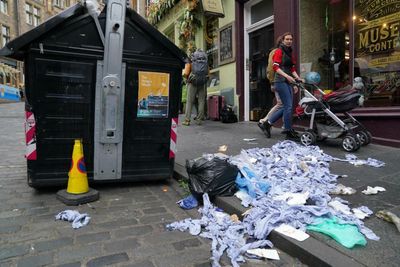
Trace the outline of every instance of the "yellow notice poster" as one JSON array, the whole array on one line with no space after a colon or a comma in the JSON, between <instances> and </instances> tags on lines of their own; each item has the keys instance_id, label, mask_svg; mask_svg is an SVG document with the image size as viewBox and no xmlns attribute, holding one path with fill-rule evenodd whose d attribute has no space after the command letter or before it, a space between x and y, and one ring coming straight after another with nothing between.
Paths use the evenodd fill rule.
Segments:
<instances>
[{"instance_id":1,"label":"yellow notice poster","mask_svg":"<svg viewBox=\"0 0 400 267\"><path fill-rule=\"evenodd\" d=\"M138 74L139 81L138 100L138 106L137 117L142 118L164 118L168 117L169 97L169 86L170 74L168 73L139 71Z\"/></svg>"}]
</instances>

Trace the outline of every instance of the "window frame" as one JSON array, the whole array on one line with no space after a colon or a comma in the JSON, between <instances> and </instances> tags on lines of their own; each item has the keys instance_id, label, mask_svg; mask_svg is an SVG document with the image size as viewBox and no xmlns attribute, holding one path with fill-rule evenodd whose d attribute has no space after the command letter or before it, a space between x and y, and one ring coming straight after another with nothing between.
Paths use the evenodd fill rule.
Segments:
<instances>
[{"instance_id":1,"label":"window frame","mask_svg":"<svg viewBox=\"0 0 400 267\"><path fill-rule=\"evenodd\" d=\"M33 26L38 26L40 23L40 18L41 20L40 13L40 8L35 6L33 6L32 15L33 13ZM38 12L35 12L36 11Z\"/></svg>"},{"instance_id":2,"label":"window frame","mask_svg":"<svg viewBox=\"0 0 400 267\"><path fill-rule=\"evenodd\" d=\"M0 12L4 14L8 15L8 7L9 1L7 0L1 0L0 7Z\"/></svg>"},{"instance_id":3,"label":"window frame","mask_svg":"<svg viewBox=\"0 0 400 267\"><path fill-rule=\"evenodd\" d=\"M29 3L26 2L25 5L26 23L35 27L39 25L41 22L41 8L33 4Z\"/></svg>"},{"instance_id":4,"label":"window frame","mask_svg":"<svg viewBox=\"0 0 400 267\"><path fill-rule=\"evenodd\" d=\"M33 25L33 5L29 3L25 3L25 8L26 20L25 22L30 25Z\"/></svg>"},{"instance_id":5,"label":"window frame","mask_svg":"<svg viewBox=\"0 0 400 267\"><path fill-rule=\"evenodd\" d=\"M9 26L2 24L1 27L1 44L2 46L0 47L4 47L11 39L11 28ZM4 31L5 29L5 33Z\"/></svg>"}]
</instances>

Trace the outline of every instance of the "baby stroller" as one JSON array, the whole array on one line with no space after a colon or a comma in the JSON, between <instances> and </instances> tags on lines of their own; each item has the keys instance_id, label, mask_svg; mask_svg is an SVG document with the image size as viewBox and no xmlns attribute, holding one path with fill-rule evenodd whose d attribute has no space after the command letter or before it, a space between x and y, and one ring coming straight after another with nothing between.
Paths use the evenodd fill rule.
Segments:
<instances>
[{"instance_id":1,"label":"baby stroller","mask_svg":"<svg viewBox=\"0 0 400 267\"><path fill-rule=\"evenodd\" d=\"M362 145L366 145L370 143L372 138L371 133L359 122L352 116L348 112L359 106L359 102L361 95L357 90L353 89L336 91L326 94L314 84L306 84L299 83L295 84L300 88L302 97L296 110L296 114L301 118L308 117L310 120L309 128L300 135L300 140L303 145L313 145L318 141L322 141L328 138L332 139L337 138L342 138L342 148L346 151L350 152L358 150ZM345 119L341 119L334 113L339 113L343 114Z\"/></svg>"}]
</instances>

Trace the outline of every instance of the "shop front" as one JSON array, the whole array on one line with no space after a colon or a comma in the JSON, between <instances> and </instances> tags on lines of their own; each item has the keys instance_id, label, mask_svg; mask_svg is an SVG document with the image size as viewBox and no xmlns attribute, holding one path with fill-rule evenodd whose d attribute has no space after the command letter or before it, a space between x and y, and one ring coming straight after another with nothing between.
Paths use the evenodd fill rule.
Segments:
<instances>
[{"instance_id":1,"label":"shop front","mask_svg":"<svg viewBox=\"0 0 400 267\"><path fill-rule=\"evenodd\" d=\"M327 90L337 90L356 86L364 98L363 105L350 112L366 126L373 136L373 142L391 146L400 147L400 80L400 0L235 0L235 23L238 30L236 57L237 76L236 80L240 106L240 118L246 120L256 120L259 116L256 110L266 111L271 105L273 95L268 93L269 84L263 75L265 71L265 56L275 39L281 34L288 31L294 34L294 50L298 59L298 68L303 76L310 71L317 71L321 77L320 88Z\"/></svg>"},{"instance_id":2,"label":"shop front","mask_svg":"<svg viewBox=\"0 0 400 267\"><path fill-rule=\"evenodd\" d=\"M400 39L399 31L400 27L400 1L350 0L327 0L323 1L311 0L301 0L299 4L299 46L300 70L303 75L309 71L317 71L321 76L321 82L319 86L323 89L336 90L354 87L358 89L362 95L364 100L361 107L354 109L351 113L369 129L373 136L373 142L393 146L400 147L400 136L396 133L400 131Z\"/></svg>"}]
</instances>

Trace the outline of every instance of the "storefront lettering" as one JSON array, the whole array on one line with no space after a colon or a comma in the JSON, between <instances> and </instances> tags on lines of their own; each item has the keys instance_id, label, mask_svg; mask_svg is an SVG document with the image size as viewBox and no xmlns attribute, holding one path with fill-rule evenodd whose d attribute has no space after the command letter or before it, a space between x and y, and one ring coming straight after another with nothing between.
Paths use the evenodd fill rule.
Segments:
<instances>
[{"instance_id":1,"label":"storefront lettering","mask_svg":"<svg viewBox=\"0 0 400 267\"><path fill-rule=\"evenodd\" d=\"M370 53L384 51L389 50L394 48L394 39L399 36L399 32L400 22L396 20L396 22L389 23L383 26L378 26L371 28L364 28L358 32L358 38L359 40L357 50L363 50Z\"/></svg>"},{"instance_id":2,"label":"storefront lettering","mask_svg":"<svg viewBox=\"0 0 400 267\"><path fill-rule=\"evenodd\" d=\"M368 20L380 18L381 17L399 11L400 7L400 0L359 0L358 3L358 8L361 12L361 14L364 18Z\"/></svg>"},{"instance_id":3,"label":"storefront lettering","mask_svg":"<svg viewBox=\"0 0 400 267\"><path fill-rule=\"evenodd\" d=\"M380 58L373 59L369 62L369 66L372 67L384 67L388 65L394 63L399 62L400 58L400 55L392 55L392 56Z\"/></svg>"}]
</instances>

